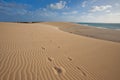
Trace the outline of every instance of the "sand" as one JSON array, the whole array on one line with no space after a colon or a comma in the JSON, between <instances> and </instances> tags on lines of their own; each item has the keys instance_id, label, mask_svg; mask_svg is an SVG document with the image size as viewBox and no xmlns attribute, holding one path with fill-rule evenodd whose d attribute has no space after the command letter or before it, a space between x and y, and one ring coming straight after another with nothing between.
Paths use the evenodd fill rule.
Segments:
<instances>
[{"instance_id":1,"label":"sand","mask_svg":"<svg viewBox=\"0 0 120 80\"><path fill-rule=\"evenodd\" d=\"M120 42L120 30L105 29L100 28L96 28L92 26L88 27L90 26L84 26L79 24L64 22L43 22L46 24L52 25L57 27L61 30L71 33L84 36L89 37L95 38L98 39L106 40L116 42Z\"/></svg>"},{"instance_id":2,"label":"sand","mask_svg":"<svg viewBox=\"0 0 120 80\"><path fill-rule=\"evenodd\" d=\"M7 23L1 22L0 25L0 80L120 80L120 62L119 64L120 58L120 43L104 40L97 39L83 36L77 35L63 31L52 25L45 23L36 23L32 24L22 23ZM57 24L57 26L61 26L63 24L64 26L64 23L59 23L61 24ZM70 23L67 24L71 25Z\"/></svg>"}]
</instances>

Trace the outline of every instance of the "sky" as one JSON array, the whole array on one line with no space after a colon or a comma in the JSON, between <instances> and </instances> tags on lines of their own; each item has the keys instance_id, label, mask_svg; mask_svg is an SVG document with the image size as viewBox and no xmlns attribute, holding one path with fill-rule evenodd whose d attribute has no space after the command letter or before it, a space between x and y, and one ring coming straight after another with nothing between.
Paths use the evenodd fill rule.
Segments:
<instances>
[{"instance_id":1,"label":"sky","mask_svg":"<svg viewBox=\"0 0 120 80\"><path fill-rule=\"evenodd\" d=\"M20 22L29 21L58 21L65 22L63 21L70 22L96 22L113 23L120 23L120 0L0 0L0 21L11 21L9 22L18 21L22 21Z\"/></svg>"}]
</instances>

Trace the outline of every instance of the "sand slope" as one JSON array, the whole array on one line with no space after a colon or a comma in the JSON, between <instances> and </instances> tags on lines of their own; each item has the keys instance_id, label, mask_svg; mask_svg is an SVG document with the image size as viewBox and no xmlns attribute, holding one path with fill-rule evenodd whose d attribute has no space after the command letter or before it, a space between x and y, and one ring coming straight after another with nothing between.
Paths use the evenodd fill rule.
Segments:
<instances>
[{"instance_id":1,"label":"sand slope","mask_svg":"<svg viewBox=\"0 0 120 80\"><path fill-rule=\"evenodd\" d=\"M47 24L38 23L32 24L12 23L0 23L0 80L119 80L120 78L119 73L120 75L120 62L119 64L120 58L120 43L117 43L101 40L85 37L64 32L54 27Z\"/></svg>"},{"instance_id":2,"label":"sand slope","mask_svg":"<svg viewBox=\"0 0 120 80\"><path fill-rule=\"evenodd\" d=\"M111 41L115 42L119 42L120 44L120 30L105 29L93 27L94 26L88 27L90 26L84 26L79 24L64 22L43 22L43 23L55 26L59 28L61 30L71 33L78 35L89 37L95 38L98 39Z\"/></svg>"}]
</instances>

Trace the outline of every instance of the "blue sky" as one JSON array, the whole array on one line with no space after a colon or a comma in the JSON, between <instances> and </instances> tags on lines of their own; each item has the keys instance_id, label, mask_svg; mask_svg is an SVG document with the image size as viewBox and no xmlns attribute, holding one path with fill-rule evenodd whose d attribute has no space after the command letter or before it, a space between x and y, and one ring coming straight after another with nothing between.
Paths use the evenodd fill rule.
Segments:
<instances>
[{"instance_id":1,"label":"blue sky","mask_svg":"<svg viewBox=\"0 0 120 80\"><path fill-rule=\"evenodd\" d=\"M120 0L0 0L0 21L59 21L76 22L97 22L116 23L120 23Z\"/></svg>"}]
</instances>

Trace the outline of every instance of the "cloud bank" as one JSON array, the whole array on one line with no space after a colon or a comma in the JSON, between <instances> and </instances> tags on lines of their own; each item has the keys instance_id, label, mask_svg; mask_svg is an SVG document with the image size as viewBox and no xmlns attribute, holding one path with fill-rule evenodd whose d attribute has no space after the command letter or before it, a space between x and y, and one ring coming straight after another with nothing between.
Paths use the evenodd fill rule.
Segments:
<instances>
[{"instance_id":1,"label":"cloud bank","mask_svg":"<svg viewBox=\"0 0 120 80\"><path fill-rule=\"evenodd\" d=\"M93 6L91 10L90 9L91 12L104 11L109 9L113 7L110 5L103 5L101 6Z\"/></svg>"}]
</instances>

